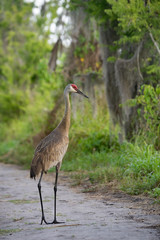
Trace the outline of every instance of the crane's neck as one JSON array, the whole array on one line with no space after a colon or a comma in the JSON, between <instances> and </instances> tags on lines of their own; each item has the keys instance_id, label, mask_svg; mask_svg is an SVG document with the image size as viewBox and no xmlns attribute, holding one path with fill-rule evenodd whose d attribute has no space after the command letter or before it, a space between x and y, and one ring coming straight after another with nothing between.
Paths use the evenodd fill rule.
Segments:
<instances>
[{"instance_id":1,"label":"crane's neck","mask_svg":"<svg viewBox=\"0 0 160 240\"><path fill-rule=\"evenodd\" d=\"M70 118L71 110L69 97L69 93L68 91L64 91L65 108L65 112L63 118L58 127L58 128L62 133L64 135L68 136L69 132L70 124Z\"/></svg>"}]
</instances>

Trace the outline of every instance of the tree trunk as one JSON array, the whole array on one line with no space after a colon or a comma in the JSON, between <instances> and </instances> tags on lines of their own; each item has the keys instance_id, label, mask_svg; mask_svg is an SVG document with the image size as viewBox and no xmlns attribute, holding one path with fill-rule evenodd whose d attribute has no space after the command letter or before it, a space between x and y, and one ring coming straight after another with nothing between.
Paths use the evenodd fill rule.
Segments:
<instances>
[{"instance_id":1,"label":"tree trunk","mask_svg":"<svg viewBox=\"0 0 160 240\"><path fill-rule=\"evenodd\" d=\"M135 121L136 112L136 108L130 107L125 104L128 99L133 99L137 94L140 86L143 79L140 69L141 63L143 58L146 51L143 43L140 43L133 56L133 57L127 60L123 59L118 59L118 56L117 51L110 51L111 47L118 38L115 32L108 22L107 24L100 27L100 42L101 54L103 62L103 72L106 88L106 94L108 107L112 120L115 125L116 122L120 123L122 129L124 133L126 138L129 139L132 137L133 131L135 129L136 119ZM115 62L108 62L107 59L112 56L117 59ZM132 48L135 49L135 46Z\"/></svg>"},{"instance_id":2,"label":"tree trunk","mask_svg":"<svg viewBox=\"0 0 160 240\"><path fill-rule=\"evenodd\" d=\"M113 29L109 24L105 24L105 25L100 26L100 46L103 65L102 64L104 78L106 89L106 95L108 107L112 120L114 124L117 122L122 122L122 110L119 106L120 102L121 104L121 99L118 84L117 86L115 71L115 63L113 62L109 62L107 61L108 57L114 56L117 57L117 53L110 50L109 46L113 45L113 42L118 39L116 32Z\"/></svg>"}]
</instances>

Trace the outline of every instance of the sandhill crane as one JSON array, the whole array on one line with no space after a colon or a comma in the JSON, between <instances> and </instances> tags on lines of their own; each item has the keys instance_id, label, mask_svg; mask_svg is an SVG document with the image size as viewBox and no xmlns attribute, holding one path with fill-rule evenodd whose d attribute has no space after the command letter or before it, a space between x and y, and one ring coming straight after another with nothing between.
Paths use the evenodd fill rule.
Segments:
<instances>
[{"instance_id":1,"label":"sandhill crane","mask_svg":"<svg viewBox=\"0 0 160 240\"><path fill-rule=\"evenodd\" d=\"M42 139L38 145L35 150L34 156L31 164L30 173L30 177L35 179L40 173L40 176L38 184L38 189L40 198L41 208L42 214L41 223L42 225L43 221L47 224L55 224L59 223L56 218L56 199L57 187L58 175L62 162L62 160L66 152L68 147L69 141L68 134L69 136L70 119L71 107L70 109L69 93L76 93L80 94L85 97L89 98L79 90L75 84L71 84L67 85L64 91L65 107L65 111L64 116L62 120L56 128L47 136L43 139ZM52 222L47 222L44 215L43 203L42 199L41 188L41 182L43 174L43 173L47 173L48 170L53 167L54 165L56 169L56 173L54 189L54 218Z\"/></svg>"}]
</instances>

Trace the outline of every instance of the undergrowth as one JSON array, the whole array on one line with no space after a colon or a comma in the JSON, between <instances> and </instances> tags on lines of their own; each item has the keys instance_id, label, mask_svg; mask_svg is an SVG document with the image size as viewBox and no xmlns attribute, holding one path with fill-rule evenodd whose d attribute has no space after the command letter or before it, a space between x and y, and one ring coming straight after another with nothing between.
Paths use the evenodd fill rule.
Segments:
<instances>
[{"instance_id":1,"label":"undergrowth","mask_svg":"<svg viewBox=\"0 0 160 240\"><path fill-rule=\"evenodd\" d=\"M134 143L125 142L121 145L119 145L117 139L112 140L112 146L104 150L88 152L86 151L80 152L78 148L84 148L80 145L76 147L76 151L68 152L63 165L63 169L67 171L71 171L75 172L75 178L79 180L79 184L82 180L87 178L93 184L105 183L115 181L118 183L118 187L130 194L135 194L135 195L147 192L155 197L160 197L160 157L159 152L156 151L152 145L142 145L140 146ZM89 143L90 135L88 138L88 145ZM106 143L108 146L110 143ZM70 148L73 149L71 145ZM81 142L81 139L78 140Z\"/></svg>"}]
</instances>

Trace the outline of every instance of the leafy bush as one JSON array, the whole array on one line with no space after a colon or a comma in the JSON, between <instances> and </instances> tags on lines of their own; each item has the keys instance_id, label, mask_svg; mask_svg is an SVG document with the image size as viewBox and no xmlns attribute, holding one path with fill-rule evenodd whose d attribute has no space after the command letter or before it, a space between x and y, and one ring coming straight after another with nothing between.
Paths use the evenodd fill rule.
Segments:
<instances>
[{"instance_id":1,"label":"leafy bush","mask_svg":"<svg viewBox=\"0 0 160 240\"><path fill-rule=\"evenodd\" d=\"M1 89L0 92L0 107L1 105L0 117L1 121L5 122L9 122L10 121L14 118L20 116L23 112L24 114L24 110L28 102L28 96L26 92L22 92L21 90L14 86L15 87L10 87L4 90L5 89Z\"/></svg>"},{"instance_id":2,"label":"leafy bush","mask_svg":"<svg viewBox=\"0 0 160 240\"><path fill-rule=\"evenodd\" d=\"M93 132L93 133L86 137L79 139L78 144L80 149L84 152L88 153L88 152L92 153L97 152L106 151L106 152L110 150L114 149L119 146L118 142L115 138L114 140L110 137L108 133L97 132Z\"/></svg>"},{"instance_id":3,"label":"leafy bush","mask_svg":"<svg viewBox=\"0 0 160 240\"><path fill-rule=\"evenodd\" d=\"M159 138L160 140L160 123L159 125L160 119L160 87L158 84L155 89L153 86L149 85L143 85L141 88L140 95L138 96L134 99L128 101L131 103L138 106L138 111L140 126L141 131L140 133L145 139L147 143L148 140L148 144L153 143L157 149L160 149L160 143Z\"/></svg>"}]
</instances>

